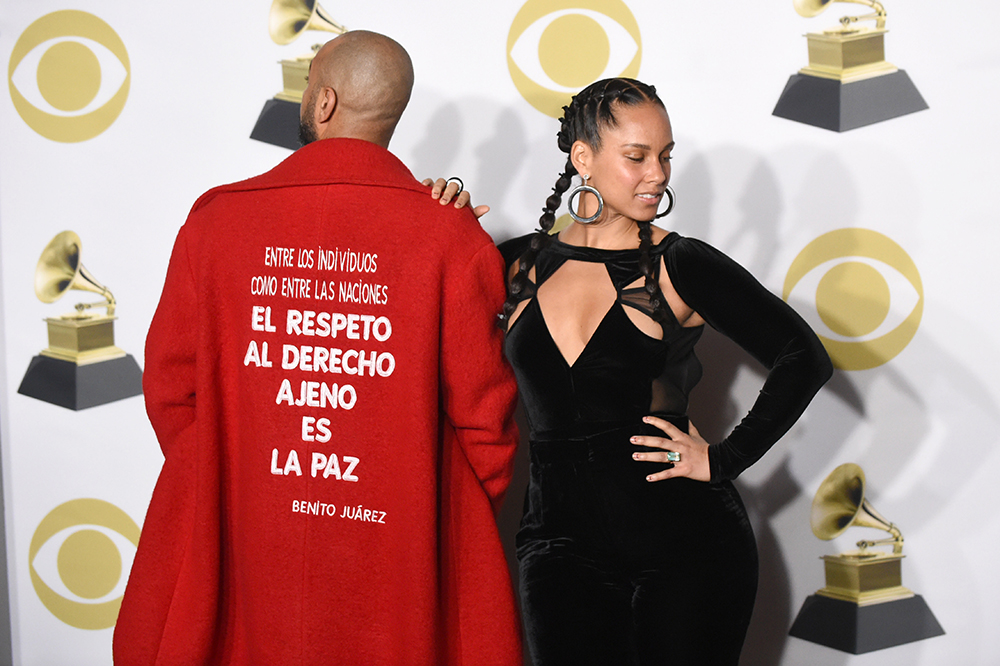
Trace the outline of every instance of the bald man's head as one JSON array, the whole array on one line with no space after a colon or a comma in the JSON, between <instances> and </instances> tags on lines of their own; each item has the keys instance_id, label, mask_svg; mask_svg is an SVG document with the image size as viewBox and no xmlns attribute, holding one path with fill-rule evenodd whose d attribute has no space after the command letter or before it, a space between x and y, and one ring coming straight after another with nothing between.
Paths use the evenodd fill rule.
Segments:
<instances>
[{"instance_id":1,"label":"bald man's head","mask_svg":"<svg viewBox=\"0 0 1000 666\"><path fill-rule=\"evenodd\" d=\"M366 31L350 31L326 43L313 58L300 112L300 138L306 143L319 139L340 137L357 138L387 146L410 97L413 83L412 63L406 51L395 41L383 35Z\"/></svg>"}]
</instances>

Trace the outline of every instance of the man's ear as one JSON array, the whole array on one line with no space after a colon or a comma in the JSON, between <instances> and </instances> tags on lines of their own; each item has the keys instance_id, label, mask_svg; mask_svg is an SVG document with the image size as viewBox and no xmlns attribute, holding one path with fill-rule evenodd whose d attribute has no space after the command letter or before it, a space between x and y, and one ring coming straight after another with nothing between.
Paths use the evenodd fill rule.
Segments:
<instances>
[{"instance_id":1,"label":"man's ear","mask_svg":"<svg viewBox=\"0 0 1000 666\"><path fill-rule=\"evenodd\" d=\"M319 93L319 97L314 108L314 120L317 127L328 124L332 118L337 104L337 95L335 91L332 87L323 87Z\"/></svg>"}]
</instances>

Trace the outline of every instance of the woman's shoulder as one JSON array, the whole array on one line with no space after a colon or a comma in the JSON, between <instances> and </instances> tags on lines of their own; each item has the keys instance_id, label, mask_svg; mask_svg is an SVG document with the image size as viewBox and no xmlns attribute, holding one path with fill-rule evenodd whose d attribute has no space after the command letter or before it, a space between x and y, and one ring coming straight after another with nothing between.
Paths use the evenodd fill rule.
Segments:
<instances>
[{"instance_id":1,"label":"woman's shoulder","mask_svg":"<svg viewBox=\"0 0 1000 666\"><path fill-rule=\"evenodd\" d=\"M714 292L727 291L739 291L759 283L749 271L723 252L706 242L696 238L682 236L675 232L665 239L662 257L667 274L674 288L688 304L698 310L696 303L701 303L700 296L711 297Z\"/></svg>"},{"instance_id":2,"label":"woman's shoulder","mask_svg":"<svg viewBox=\"0 0 1000 666\"><path fill-rule=\"evenodd\" d=\"M666 240L669 236L677 234L675 232L669 231L655 225L650 225L651 233L651 239L654 246L658 246Z\"/></svg>"},{"instance_id":3,"label":"woman's shoulder","mask_svg":"<svg viewBox=\"0 0 1000 666\"><path fill-rule=\"evenodd\" d=\"M654 228L652 253L661 254L666 258L689 259L723 259L731 261L726 255L710 244L700 239L682 235L675 231L663 231L658 239L656 232L658 228Z\"/></svg>"},{"instance_id":4,"label":"woman's shoulder","mask_svg":"<svg viewBox=\"0 0 1000 666\"><path fill-rule=\"evenodd\" d=\"M533 233L529 233L522 236L515 237L499 243L497 247L501 254L504 260L506 269L509 271L511 267L525 252L528 248L532 239Z\"/></svg>"},{"instance_id":5,"label":"woman's shoulder","mask_svg":"<svg viewBox=\"0 0 1000 666\"><path fill-rule=\"evenodd\" d=\"M655 256L665 255L670 252L674 251L675 246L689 240L675 231L668 231L656 226L651 226L651 238L652 244L651 253Z\"/></svg>"},{"instance_id":6,"label":"woman's shoulder","mask_svg":"<svg viewBox=\"0 0 1000 666\"><path fill-rule=\"evenodd\" d=\"M654 254L662 257L668 275L675 286L690 282L706 282L717 283L734 280L755 280L751 274L737 262L711 244L697 238L684 236L676 232L669 232L653 250Z\"/></svg>"},{"instance_id":7,"label":"woman's shoulder","mask_svg":"<svg viewBox=\"0 0 1000 666\"><path fill-rule=\"evenodd\" d=\"M667 230L651 224L651 239L654 253L661 253L669 250L674 251L681 251L685 248L698 245L708 245L697 239L681 235L679 232L672 230Z\"/></svg>"}]
</instances>

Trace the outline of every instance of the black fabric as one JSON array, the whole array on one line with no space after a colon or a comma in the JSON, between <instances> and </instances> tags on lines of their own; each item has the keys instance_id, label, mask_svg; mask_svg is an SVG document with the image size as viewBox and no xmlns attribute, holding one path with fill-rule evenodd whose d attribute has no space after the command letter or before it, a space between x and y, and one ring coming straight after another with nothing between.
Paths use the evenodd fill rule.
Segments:
<instances>
[{"instance_id":1,"label":"black fabric","mask_svg":"<svg viewBox=\"0 0 1000 666\"><path fill-rule=\"evenodd\" d=\"M530 480L517 544L527 641L535 664L737 664L756 593L757 551L744 507L730 480L759 458L790 427L832 371L828 357L811 329L784 303L728 258L704 243L671 233L650 250L658 268L662 262L678 295L713 327L737 342L770 370L760 397L732 435L709 448L712 484L680 478L650 484L644 477L663 466L633 461L632 434L663 434L640 421L652 412L687 430L688 395L702 374L694 349L703 327L683 328L671 314L662 324L662 341L646 334L628 317L625 307L651 314L650 295L631 286L640 276L637 250L604 250L571 246L554 239L536 256L534 280L522 297L530 300L509 325L504 349L514 369L531 431ZM603 262L618 297L573 364L568 364L550 334L535 293L566 261ZM527 245L523 237L501 245L509 266Z\"/></svg>"},{"instance_id":2,"label":"black fabric","mask_svg":"<svg viewBox=\"0 0 1000 666\"><path fill-rule=\"evenodd\" d=\"M528 248L531 238L535 234L527 234L522 236L512 238L497 245L498 249L505 261L506 268L509 269L512 265Z\"/></svg>"},{"instance_id":3,"label":"black fabric","mask_svg":"<svg viewBox=\"0 0 1000 666\"><path fill-rule=\"evenodd\" d=\"M680 238L663 257L672 284L683 301L701 315L709 325L735 342L770 371L756 401L746 416L726 439L711 446L709 452L713 482L725 479L733 479L762 456L797 420L817 392L832 374L832 364L820 340L793 309L765 288L744 269L717 249L695 239Z\"/></svg>"},{"instance_id":4,"label":"black fabric","mask_svg":"<svg viewBox=\"0 0 1000 666\"><path fill-rule=\"evenodd\" d=\"M679 415L686 414L689 393L701 376L701 367L692 349L702 333L701 327L684 328L670 315L662 325L663 340L655 339L639 330L629 319L624 308L630 307L650 315L652 311L648 296L642 288L626 288L642 277L637 250L604 250L571 246L554 239L539 253L535 263L535 285L541 285L568 260L603 263L618 294L617 301L609 310L577 359L569 366L551 336L535 296L536 286L531 285L523 296L531 301L509 327L504 348L516 375L528 422L534 434L550 432L587 433L627 423L639 424L642 417L653 411ZM657 267L662 254L681 237L673 233L651 249Z\"/></svg>"},{"instance_id":5,"label":"black fabric","mask_svg":"<svg viewBox=\"0 0 1000 666\"><path fill-rule=\"evenodd\" d=\"M629 444L630 435L653 429L627 426L587 437L532 441L529 488L521 528L517 536L521 602L526 640L535 666L666 666L736 666L752 612L757 584L757 557L754 536L740 497L731 483L709 484L682 478L656 483L645 482L645 475L663 467L632 461L632 450L649 450Z\"/></svg>"},{"instance_id":6,"label":"black fabric","mask_svg":"<svg viewBox=\"0 0 1000 666\"><path fill-rule=\"evenodd\" d=\"M686 415L689 394L701 376L701 367L693 351L702 327L683 328L671 316L663 325L663 340L656 340L642 333L627 318L622 307L631 306L649 314L648 298L641 289L623 289L639 277L638 250L608 250L571 246L554 239L537 256L535 283L523 296L531 301L509 328L504 349L515 371L531 431L585 432L610 424L633 423L651 411ZM822 343L797 313L724 254L701 241L670 233L650 251L658 267L660 256L678 296L717 330L734 341L770 371L755 404L731 434L709 449L712 483L735 478L768 450L791 427L832 372L832 365ZM618 303L609 311L581 356L569 367L553 341L533 294L566 260L604 262L619 293ZM523 236L500 245L510 264L526 244Z\"/></svg>"}]
</instances>

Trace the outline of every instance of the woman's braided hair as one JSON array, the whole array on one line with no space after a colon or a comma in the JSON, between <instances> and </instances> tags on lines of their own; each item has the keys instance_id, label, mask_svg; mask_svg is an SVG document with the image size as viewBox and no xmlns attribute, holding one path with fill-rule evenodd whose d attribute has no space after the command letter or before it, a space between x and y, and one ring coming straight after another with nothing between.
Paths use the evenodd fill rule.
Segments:
<instances>
[{"instance_id":1,"label":"woman's braided hair","mask_svg":"<svg viewBox=\"0 0 1000 666\"><path fill-rule=\"evenodd\" d=\"M581 140L597 152L601 149L601 130L618 125L613 111L615 105L637 106L646 103L654 103L664 107L653 86L629 78L613 78L595 82L573 97L569 106L565 106L557 141L559 149L568 155L575 141ZM530 282L528 276L539 252L550 242L552 229L555 222L555 212L561 204L563 194L568 190L577 171L568 156L565 168L553 187L553 193L547 198L539 222L541 226L531 239L528 248L519 259L518 271L510 278L507 300L504 304L502 322L505 327ZM650 253L652 245L651 221L638 221L640 245L639 267L645 278L644 288L649 296L654 320L663 322L666 318L663 301L654 273L654 266Z\"/></svg>"}]
</instances>

